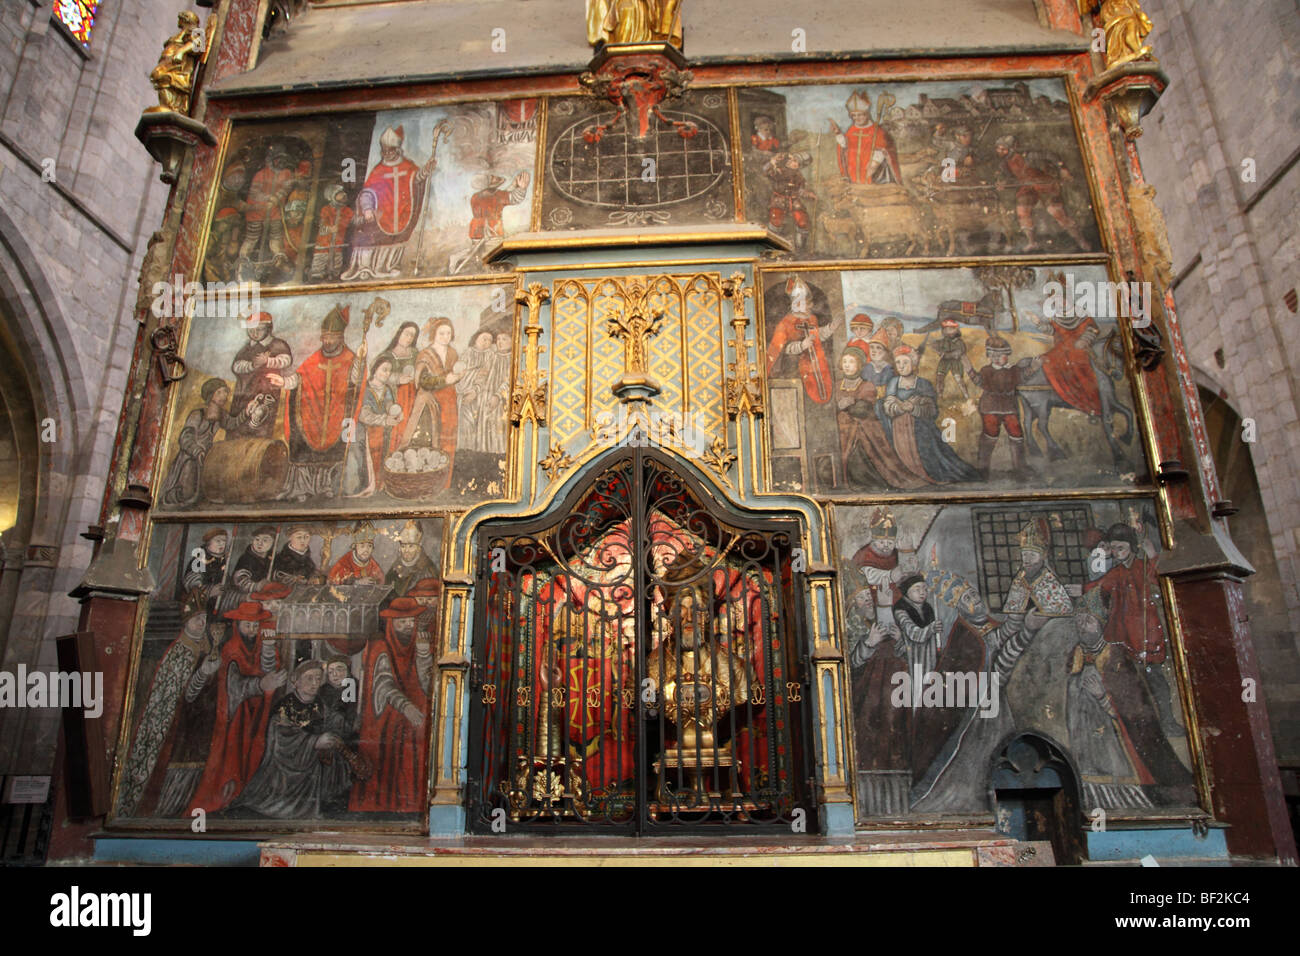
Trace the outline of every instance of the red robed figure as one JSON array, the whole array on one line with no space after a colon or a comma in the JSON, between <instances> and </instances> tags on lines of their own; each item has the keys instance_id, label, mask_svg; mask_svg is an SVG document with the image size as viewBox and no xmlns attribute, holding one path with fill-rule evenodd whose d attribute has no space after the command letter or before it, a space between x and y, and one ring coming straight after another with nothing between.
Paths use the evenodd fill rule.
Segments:
<instances>
[{"instance_id":1,"label":"red robed figure","mask_svg":"<svg viewBox=\"0 0 1300 956\"><path fill-rule=\"evenodd\" d=\"M364 566L358 563L353 552L349 551L335 563L328 574L328 581L335 584L340 583L351 583L362 577L367 577L377 581L383 581L384 574L381 567L372 556Z\"/></svg>"},{"instance_id":2,"label":"red robed figure","mask_svg":"<svg viewBox=\"0 0 1300 956\"><path fill-rule=\"evenodd\" d=\"M511 205L509 192L498 188L488 188L475 193L470 198L472 217L469 229L469 238L475 240L491 237L500 237L504 235L503 212L506 206Z\"/></svg>"},{"instance_id":3,"label":"red robed figure","mask_svg":"<svg viewBox=\"0 0 1300 956\"><path fill-rule=\"evenodd\" d=\"M800 353L797 358L798 372L809 398L818 403L827 403L832 395L832 379L830 366L821 341L816 315L798 315L791 313L783 317L778 323L767 351L769 376L771 375L785 348L809 335L812 343L811 349Z\"/></svg>"},{"instance_id":4,"label":"red robed figure","mask_svg":"<svg viewBox=\"0 0 1300 956\"><path fill-rule=\"evenodd\" d=\"M1095 371L1091 363L1091 352L1079 341L1089 332L1099 335L1099 328L1090 316L1071 329L1057 322L1051 322L1055 341L1051 349L1042 356L1042 369L1050 385L1061 398L1074 408L1094 416L1101 415L1101 399Z\"/></svg>"},{"instance_id":5,"label":"red robed figure","mask_svg":"<svg viewBox=\"0 0 1300 956\"><path fill-rule=\"evenodd\" d=\"M875 123L864 126L852 126L844 132L846 145L837 147L840 172L851 182L856 184L871 183L868 174L873 153L878 149L884 151L886 165L891 177L882 181L902 184L902 178L894 142L889 133Z\"/></svg>"},{"instance_id":6,"label":"red robed figure","mask_svg":"<svg viewBox=\"0 0 1300 956\"><path fill-rule=\"evenodd\" d=\"M369 779L355 783L349 805L351 812L411 813L420 811L424 802L427 774L425 727L415 728L403 713L386 704L380 713L375 713L375 669L381 657L387 656L392 678L398 689L428 720L429 698L420 681L416 659L417 634L414 630L405 645L393 629L396 618L414 618L427 610L415 600L405 597L397 599L380 615L386 619L384 636L368 642L364 658L363 675L366 690L360 701L363 713L359 745L359 753L368 760L375 770Z\"/></svg>"},{"instance_id":7,"label":"red robed figure","mask_svg":"<svg viewBox=\"0 0 1300 956\"><path fill-rule=\"evenodd\" d=\"M345 401L349 385L349 375L356 355L345 345L338 355L330 358L317 351L307 358L297 370L301 382L297 391L298 417L304 439L309 446L323 452L340 441L343 422L348 413ZM286 415L285 422L286 439L289 439L290 419Z\"/></svg>"},{"instance_id":8,"label":"red robed figure","mask_svg":"<svg viewBox=\"0 0 1300 956\"><path fill-rule=\"evenodd\" d=\"M786 683L795 677L782 669L779 655L773 663L770 691L767 686L769 677L767 669L768 637L763 616L762 592L753 577L733 568L723 567L712 573L714 615L728 621L724 639L718 643L719 660L734 652L748 664L752 683L749 703L742 699L734 701L734 754L740 761L739 778L742 789L751 790L762 784L769 787L785 784L771 777L785 775L788 770L769 765L769 731L766 704L769 700L774 704L779 720L788 690ZM762 568L761 573L768 588L773 584L771 571ZM775 625L777 615L769 603L768 620ZM757 687L763 687L762 703L755 703ZM719 724L724 724L727 718L720 716ZM757 769L760 779L753 779Z\"/></svg>"},{"instance_id":9,"label":"red robed figure","mask_svg":"<svg viewBox=\"0 0 1300 956\"><path fill-rule=\"evenodd\" d=\"M421 208L425 186L423 181L417 183L416 176L420 168L408 158L403 157L397 164L389 165L381 162L370 171L363 188L372 195L375 203L375 222L381 232L396 241L402 241L407 238L413 223L414 213Z\"/></svg>"},{"instance_id":10,"label":"red robed figure","mask_svg":"<svg viewBox=\"0 0 1300 956\"><path fill-rule=\"evenodd\" d=\"M354 215L353 210L346 206L325 205L318 213L318 224L316 238L317 251L329 251L340 250L345 243L346 231Z\"/></svg>"},{"instance_id":11,"label":"red robed figure","mask_svg":"<svg viewBox=\"0 0 1300 956\"><path fill-rule=\"evenodd\" d=\"M1118 563L1097 580L1084 585L1085 592L1100 589L1109 599L1110 612L1105 625L1104 638L1108 643L1125 645L1132 659L1154 666L1164 662L1167 655L1159 609L1160 593L1154 560L1135 557L1128 567Z\"/></svg>"},{"instance_id":12,"label":"red robed figure","mask_svg":"<svg viewBox=\"0 0 1300 956\"><path fill-rule=\"evenodd\" d=\"M616 622L600 623L591 610L583 611L588 599L609 616L621 611L619 623L633 620L632 588L628 585L593 588L567 575L560 575L538 591L532 716L536 739L531 742L536 753L516 755L532 758L580 756L583 760L582 778L592 787L613 788L635 776L635 740L633 732L635 663L629 656L624 658L617 634L602 632L618 628ZM552 709L557 699L562 703L560 732L566 752L547 753L546 709ZM587 632L587 649L572 645L573 634L555 635L552 624L557 618L564 627L567 612L570 631ZM549 676L552 665L559 666L563 679L556 685ZM524 595L531 590L526 580Z\"/></svg>"},{"instance_id":13,"label":"red robed figure","mask_svg":"<svg viewBox=\"0 0 1300 956\"><path fill-rule=\"evenodd\" d=\"M221 810L240 793L260 764L264 752L273 691L261 691L242 700L232 713L227 677L232 663L243 677L261 676L260 637L246 644L237 627L222 646L219 670L213 679L217 681L217 710L210 749L204 772L190 805L190 809L200 808L210 813ZM224 616L234 621L257 620L262 624L262 634L273 630L273 615L256 602L245 602Z\"/></svg>"}]
</instances>

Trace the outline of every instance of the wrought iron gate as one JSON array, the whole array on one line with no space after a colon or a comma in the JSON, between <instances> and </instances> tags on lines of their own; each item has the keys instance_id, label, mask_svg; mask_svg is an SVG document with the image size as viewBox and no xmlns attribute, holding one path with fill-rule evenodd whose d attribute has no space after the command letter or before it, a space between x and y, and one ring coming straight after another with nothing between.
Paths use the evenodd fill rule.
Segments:
<instances>
[{"instance_id":1,"label":"wrought iron gate","mask_svg":"<svg viewBox=\"0 0 1300 956\"><path fill-rule=\"evenodd\" d=\"M712 498L653 449L633 447L620 454L558 508L559 519L487 526L480 531L470 742L469 812L475 832L566 831L594 828L640 833L804 821L808 832L817 833L811 769L807 672L800 574L791 571L798 526L793 521L757 520L704 504Z\"/></svg>"}]
</instances>

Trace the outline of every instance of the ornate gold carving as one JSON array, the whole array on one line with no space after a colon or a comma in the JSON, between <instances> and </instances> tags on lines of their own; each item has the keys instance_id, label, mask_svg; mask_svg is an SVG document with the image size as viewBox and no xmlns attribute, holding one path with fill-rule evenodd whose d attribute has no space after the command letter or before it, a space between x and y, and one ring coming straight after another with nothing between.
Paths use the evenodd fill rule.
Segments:
<instances>
[{"instance_id":1,"label":"ornate gold carving","mask_svg":"<svg viewBox=\"0 0 1300 956\"><path fill-rule=\"evenodd\" d=\"M204 37L198 16L186 9L179 14L177 23L180 30L166 40L159 61L148 77L158 94L159 104L145 109L144 113L173 112L188 115L194 77L197 66L205 48Z\"/></svg>"},{"instance_id":2,"label":"ornate gold carving","mask_svg":"<svg viewBox=\"0 0 1300 956\"><path fill-rule=\"evenodd\" d=\"M558 445L552 445L547 456L538 462L539 466L545 471L549 479L553 481L559 474L572 465L574 460Z\"/></svg>"},{"instance_id":3,"label":"ornate gold carving","mask_svg":"<svg viewBox=\"0 0 1300 956\"><path fill-rule=\"evenodd\" d=\"M1143 42L1153 29L1153 24L1141 7L1139 0L1079 0L1079 10L1081 15L1085 16L1098 10L1105 36L1105 67L1109 69L1134 61L1152 58L1152 48Z\"/></svg>"},{"instance_id":4,"label":"ornate gold carving","mask_svg":"<svg viewBox=\"0 0 1300 956\"><path fill-rule=\"evenodd\" d=\"M788 694L788 701L793 702L797 702L802 700L801 693L801 682L790 681L786 683Z\"/></svg>"},{"instance_id":5,"label":"ornate gold carving","mask_svg":"<svg viewBox=\"0 0 1300 956\"><path fill-rule=\"evenodd\" d=\"M661 330L665 313L664 309L650 304L650 286L636 279L618 282L627 304L622 312L606 315L604 326L611 338L622 341L624 354L624 374L613 387L615 394L625 401L645 397L661 390L649 374L649 351L648 340Z\"/></svg>"},{"instance_id":6,"label":"ornate gold carving","mask_svg":"<svg viewBox=\"0 0 1300 956\"><path fill-rule=\"evenodd\" d=\"M481 701L485 704L495 704L497 699L496 694L497 686L491 683L482 684L481 691Z\"/></svg>"},{"instance_id":7,"label":"ornate gold carving","mask_svg":"<svg viewBox=\"0 0 1300 956\"><path fill-rule=\"evenodd\" d=\"M511 423L517 425L529 420L539 425L546 425L548 410L548 384L539 371L539 354L546 350L538 344L542 328L538 318L541 305L550 300L550 291L542 283L530 283L526 290L518 290L515 301L528 307L528 320L524 330L526 338L524 367L521 377L512 390L510 408Z\"/></svg>"},{"instance_id":8,"label":"ornate gold carving","mask_svg":"<svg viewBox=\"0 0 1300 956\"><path fill-rule=\"evenodd\" d=\"M680 8L681 0L586 0L586 22L588 42L593 46L603 43L624 44L655 42L667 42L680 48L682 44L682 30Z\"/></svg>"},{"instance_id":9,"label":"ornate gold carving","mask_svg":"<svg viewBox=\"0 0 1300 956\"><path fill-rule=\"evenodd\" d=\"M728 418L735 420L742 414L748 414L754 417L762 417L764 413L761 384L757 369L749 362L749 345L746 335L749 320L745 311L745 300L753 296L754 289L743 285L743 273L737 272L722 283L722 294L731 304L732 315L731 324L733 329L736 360L727 364L728 374L726 382L724 399Z\"/></svg>"},{"instance_id":10,"label":"ornate gold carving","mask_svg":"<svg viewBox=\"0 0 1300 956\"><path fill-rule=\"evenodd\" d=\"M580 457L590 441L606 446L628 440L634 426L640 426L641 441L687 447L694 458L713 435L724 433L726 424L724 363L727 338L720 279L715 272L689 275L664 274L634 277L649 288L648 301L664 310L662 330L645 344L648 373L657 388L650 407L629 392L653 393L648 387L618 391L625 368L622 342L606 334L603 325L607 316L632 310L633 299L624 286L635 278L611 276L563 279L552 286L550 359L550 414L548 443L555 443Z\"/></svg>"},{"instance_id":11,"label":"ornate gold carving","mask_svg":"<svg viewBox=\"0 0 1300 956\"><path fill-rule=\"evenodd\" d=\"M725 441L722 437L715 437L713 441L701 455L703 461L721 476L725 478L733 463L737 460L736 455L729 450Z\"/></svg>"}]
</instances>

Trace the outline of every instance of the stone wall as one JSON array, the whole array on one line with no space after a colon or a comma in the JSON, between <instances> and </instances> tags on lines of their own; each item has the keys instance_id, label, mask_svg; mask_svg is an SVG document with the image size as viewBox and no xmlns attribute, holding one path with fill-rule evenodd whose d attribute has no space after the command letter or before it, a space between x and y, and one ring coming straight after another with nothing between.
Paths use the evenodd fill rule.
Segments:
<instances>
[{"instance_id":1,"label":"stone wall","mask_svg":"<svg viewBox=\"0 0 1300 956\"><path fill-rule=\"evenodd\" d=\"M1173 82L1144 125L1145 135L1139 142L1144 169L1167 219L1174 257L1175 295L1187 350L1203 384L1226 400L1243 420L1254 420L1257 440L1248 448L1257 473L1278 573L1276 582L1263 574L1247 583L1255 642L1261 660L1279 759L1284 764L1300 763L1300 657L1295 646L1300 627L1300 385L1300 346L1295 309L1285 303L1286 294L1300 286L1300 246L1296 226L1300 211L1300 23L1293 0L1150 0L1145 4L1156 27L1149 41Z\"/></svg>"},{"instance_id":2,"label":"stone wall","mask_svg":"<svg viewBox=\"0 0 1300 956\"><path fill-rule=\"evenodd\" d=\"M166 193L151 159L132 134L140 110L156 100L147 79L165 37L174 30L176 7L159 1L103 4L87 52L51 19L52 3L4 0L0 19L0 316L33 407L36 433L45 419L53 419L55 440L33 446L39 490L27 525L4 537L6 559L0 614L13 619L2 647L4 667L55 664L53 638L76 629L80 608L66 593L77 585L91 558L91 544L78 535L97 522L137 327L130 314L136 292L136 278L149 234L160 224ZM56 711L0 711L0 773L49 773L58 724Z\"/></svg>"}]
</instances>

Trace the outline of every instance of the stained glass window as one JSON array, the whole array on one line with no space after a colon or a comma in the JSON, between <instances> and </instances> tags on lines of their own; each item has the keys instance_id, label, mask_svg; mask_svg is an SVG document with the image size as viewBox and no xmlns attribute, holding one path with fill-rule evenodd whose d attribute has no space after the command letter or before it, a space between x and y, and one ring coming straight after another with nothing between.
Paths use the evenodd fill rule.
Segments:
<instances>
[{"instance_id":1,"label":"stained glass window","mask_svg":"<svg viewBox=\"0 0 1300 956\"><path fill-rule=\"evenodd\" d=\"M88 48L97 10L100 0L55 0L54 13L63 24L84 47Z\"/></svg>"}]
</instances>

